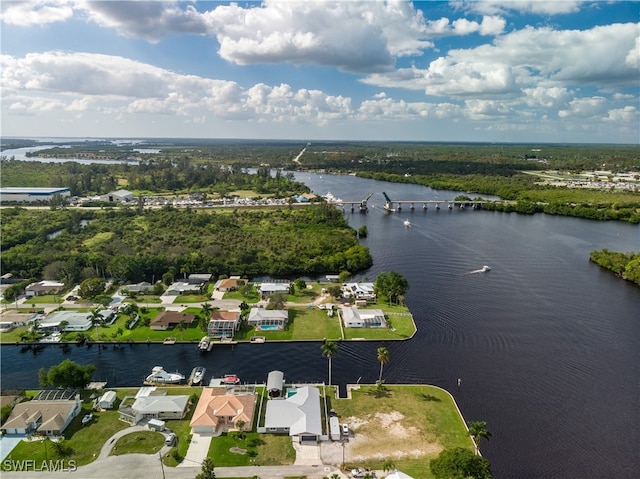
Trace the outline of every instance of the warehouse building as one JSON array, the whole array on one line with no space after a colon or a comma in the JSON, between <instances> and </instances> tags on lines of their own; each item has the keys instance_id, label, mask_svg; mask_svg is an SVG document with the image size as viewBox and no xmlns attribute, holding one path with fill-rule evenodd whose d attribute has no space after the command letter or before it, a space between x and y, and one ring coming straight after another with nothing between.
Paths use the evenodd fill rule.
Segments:
<instances>
[{"instance_id":1,"label":"warehouse building","mask_svg":"<svg viewBox=\"0 0 640 479\"><path fill-rule=\"evenodd\" d=\"M70 198L70 188L64 188L23 187L4 187L0 189L0 202L5 203L26 203L49 202L56 195L60 195L64 198Z\"/></svg>"}]
</instances>

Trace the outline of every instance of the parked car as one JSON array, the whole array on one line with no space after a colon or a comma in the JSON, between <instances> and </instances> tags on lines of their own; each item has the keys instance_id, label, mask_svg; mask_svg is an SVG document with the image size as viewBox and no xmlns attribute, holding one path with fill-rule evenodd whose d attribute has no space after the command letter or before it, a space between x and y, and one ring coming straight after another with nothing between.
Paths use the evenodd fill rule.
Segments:
<instances>
[{"instance_id":1,"label":"parked car","mask_svg":"<svg viewBox=\"0 0 640 479\"><path fill-rule=\"evenodd\" d=\"M168 446L174 446L177 440L177 437L175 433L171 433L166 437L165 441L165 445Z\"/></svg>"},{"instance_id":2,"label":"parked car","mask_svg":"<svg viewBox=\"0 0 640 479\"><path fill-rule=\"evenodd\" d=\"M347 424L342 424L341 426L342 434L346 436L349 436L349 428Z\"/></svg>"},{"instance_id":3,"label":"parked car","mask_svg":"<svg viewBox=\"0 0 640 479\"><path fill-rule=\"evenodd\" d=\"M368 471L367 470L367 469L359 467L360 468L358 468L351 470L351 476L355 478L363 478Z\"/></svg>"}]
</instances>

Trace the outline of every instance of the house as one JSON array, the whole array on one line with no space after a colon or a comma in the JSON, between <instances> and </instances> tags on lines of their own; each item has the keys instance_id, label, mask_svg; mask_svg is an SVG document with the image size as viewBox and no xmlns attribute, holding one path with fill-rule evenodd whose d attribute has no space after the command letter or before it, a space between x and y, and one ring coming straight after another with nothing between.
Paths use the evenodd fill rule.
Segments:
<instances>
[{"instance_id":1,"label":"house","mask_svg":"<svg viewBox=\"0 0 640 479\"><path fill-rule=\"evenodd\" d=\"M161 420L172 419L181 419L185 416L189 402L189 396L185 395L166 395L166 391L159 391L154 387L146 387L139 390L135 397L129 396L124 398L119 408L119 419L134 426L144 419L157 419Z\"/></svg>"},{"instance_id":2,"label":"house","mask_svg":"<svg viewBox=\"0 0 640 479\"><path fill-rule=\"evenodd\" d=\"M61 329L66 332L88 331L92 326L91 313L68 310L66 311L56 311L43 318L38 321L39 328L46 331L60 331ZM115 313L107 309L100 312L103 313L107 316ZM101 316L104 321L104 316Z\"/></svg>"},{"instance_id":3,"label":"house","mask_svg":"<svg viewBox=\"0 0 640 479\"><path fill-rule=\"evenodd\" d=\"M158 314L158 315L150 324L150 328L154 330L167 330L172 329L179 325L182 320L187 328L195 321L196 315L192 313L185 313L174 311L165 311Z\"/></svg>"},{"instance_id":4,"label":"house","mask_svg":"<svg viewBox=\"0 0 640 479\"><path fill-rule=\"evenodd\" d=\"M271 433L282 433L297 437L302 442L308 441L317 442L321 438L322 428L320 394L318 388L311 386L296 388L294 393L285 399L271 399L267 401L264 432Z\"/></svg>"},{"instance_id":5,"label":"house","mask_svg":"<svg viewBox=\"0 0 640 479\"><path fill-rule=\"evenodd\" d=\"M220 280L215 283L214 288L217 291L224 292L228 292L238 290L240 286L244 286L247 282L247 280L242 279L236 276L236 277L232 276L232 277L225 279Z\"/></svg>"},{"instance_id":6,"label":"house","mask_svg":"<svg viewBox=\"0 0 640 479\"><path fill-rule=\"evenodd\" d=\"M240 312L222 311L216 311L212 312L208 327L208 336L215 338L218 337L222 337L233 338L234 334L240 327L241 317Z\"/></svg>"},{"instance_id":7,"label":"house","mask_svg":"<svg viewBox=\"0 0 640 479\"><path fill-rule=\"evenodd\" d=\"M261 308L251 308L248 319L248 324L255 327L255 329L264 331L269 330L283 330L288 322L288 311L284 310L269 310Z\"/></svg>"},{"instance_id":8,"label":"house","mask_svg":"<svg viewBox=\"0 0 640 479\"><path fill-rule=\"evenodd\" d=\"M284 373L281 371L275 370L268 373L267 384L267 391L270 398L276 398L282 396L284 389Z\"/></svg>"},{"instance_id":9,"label":"house","mask_svg":"<svg viewBox=\"0 0 640 479\"><path fill-rule=\"evenodd\" d=\"M25 289L25 293L27 298L43 295L50 294L57 294L66 286L62 283L55 281L49 281L45 280L39 282L28 285Z\"/></svg>"},{"instance_id":10,"label":"house","mask_svg":"<svg viewBox=\"0 0 640 479\"><path fill-rule=\"evenodd\" d=\"M347 283L343 284L343 293L345 297L352 297L358 300L365 300L369 302L375 302L376 298L375 288L373 283L367 282L362 283Z\"/></svg>"},{"instance_id":11,"label":"house","mask_svg":"<svg viewBox=\"0 0 640 479\"><path fill-rule=\"evenodd\" d=\"M168 286L168 287L164 294L170 296L175 296L193 294L200 294L202 290L202 284L191 284L187 282L175 282Z\"/></svg>"},{"instance_id":12,"label":"house","mask_svg":"<svg viewBox=\"0 0 640 479\"><path fill-rule=\"evenodd\" d=\"M111 202L127 202L134 201L134 197L133 193L127 190L122 189L112 192L105 195L100 196L100 201Z\"/></svg>"},{"instance_id":13,"label":"house","mask_svg":"<svg viewBox=\"0 0 640 479\"><path fill-rule=\"evenodd\" d=\"M339 275L332 275L328 274L327 276L326 274L326 280L329 282L335 283L339 282Z\"/></svg>"},{"instance_id":14,"label":"house","mask_svg":"<svg viewBox=\"0 0 640 479\"><path fill-rule=\"evenodd\" d=\"M32 400L16 404L7 421L1 426L7 435L21 435L34 434L50 436L60 436L74 418L78 416L82 408L81 397L71 390L42 390Z\"/></svg>"},{"instance_id":15,"label":"house","mask_svg":"<svg viewBox=\"0 0 640 479\"><path fill-rule=\"evenodd\" d=\"M102 409L111 409L116 401L116 391L107 391L99 398L98 402L98 406Z\"/></svg>"},{"instance_id":16,"label":"house","mask_svg":"<svg viewBox=\"0 0 640 479\"><path fill-rule=\"evenodd\" d=\"M204 388L194 412L190 425L192 433L215 434L218 430L225 431L236 428L237 421L244 421L243 430L251 430L257 396L253 393L244 393L238 394L228 393L226 388Z\"/></svg>"},{"instance_id":17,"label":"house","mask_svg":"<svg viewBox=\"0 0 640 479\"><path fill-rule=\"evenodd\" d=\"M18 313L6 312L0 316L0 332L6 332L11 330L17 327L26 326L31 318L32 314L22 313Z\"/></svg>"},{"instance_id":18,"label":"house","mask_svg":"<svg viewBox=\"0 0 640 479\"><path fill-rule=\"evenodd\" d=\"M379 309L371 309L361 310L354 306L343 306L341 309L341 315L344 326L350 328L381 328L387 326L383 311Z\"/></svg>"},{"instance_id":19,"label":"house","mask_svg":"<svg viewBox=\"0 0 640 479\"><path fill-rule=\"evenodd\" d=\"M188 277L187 281L189 284L198 285L202 286L210 282L212 275L213 274L190 274Z\"/></svg>"},{"instance_id":20,"label":"house","mask_svg":"<svg viewBox=\"0 0 640 479\"><path fill-rule=\"evenodd\" d=\"M258 290L259 293L263 298L278 293L287 295L290 291L290 282L284 282L282 283L261 283Z\"/></svg>"},{"instance_id":21,"label":"house","mask_svg":"<svg viewBox=\"0 0 640 479\"><path fill-rule=\"evenodd\" d=\"M136 284L131 284L125 285L120 288L121 292L125 295L129 293L134 294L142 294L148 292L153 291L154 287L151 283L145 282L141 282Z\"/></svg>"}]
</instances>

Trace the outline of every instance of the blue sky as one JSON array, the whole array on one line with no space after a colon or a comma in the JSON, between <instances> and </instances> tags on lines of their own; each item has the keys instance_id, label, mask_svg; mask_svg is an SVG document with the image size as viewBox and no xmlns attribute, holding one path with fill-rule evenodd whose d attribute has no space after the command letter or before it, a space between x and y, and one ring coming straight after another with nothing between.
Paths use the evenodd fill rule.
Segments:
<instances>
[{"instance_id":1,"label":"blue sky","mask_svg":"<svg viewBox=\"0 0 640 479\"><path fill-rule=\"evenodd\" d=\"M410 1L318 1L213 2L37 0L20 2L3 0L0 4L1 40L1 135L6 136L250 138L317 140L367 140L638 143L640 139L640 2L558 0Z\"/></svg>"}]
</instances>

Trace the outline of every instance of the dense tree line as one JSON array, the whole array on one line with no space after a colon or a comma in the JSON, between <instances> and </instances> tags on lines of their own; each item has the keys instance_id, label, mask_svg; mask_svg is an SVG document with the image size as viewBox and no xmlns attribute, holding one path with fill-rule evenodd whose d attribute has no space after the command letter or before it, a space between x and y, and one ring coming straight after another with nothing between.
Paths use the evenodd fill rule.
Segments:
<instances>
[{"instance_id":1,"label":"dense tree line","mask_svg":"<svg viewBox=\"0 0 640 479\"><path fill-rule=\"evenodd\" d=\"M346 271L356 272L371 266L372 259L368 249L358 244L356 234L338 210L325 204L300 207L271 210L242 209L206 212L168 207L158 210L95 211L91 222L78 229L70 222L53 237L42 234L31 235L15 232L14 237L29 238L19 243L12 242L3 252L3 272L10 272L19 277L43 277L61 280L68 284L75 284L90 277L110 277L122 282L158 281L167 271L177 278L190 273L207 272L217 275L226 274L252 275L266 274L279 276ZM53 218L62 223L69 218L70 211L37 211L15 208L11 224L2 223L3 239L6 229L38 224L44 218Z\"/></svg>"},{"instance_id":2,"label":"dense tree line","mask_svg":"<svg viewBox=\"0 0 640 479\"><path fill-rule=\"evenodd\" d=\"M70 187L71 195L81 196L104 194L123 187L140 193L152 194L200 191L212 195L224 196L235 190L250 190L262 195L272 195L283 197L311 191L305 184L293 181L293 174L274 170L267 166L258 167L256 174L250 174L240 167L231 168L215 163L202 164L194 161L188 155L172 159L160 159L152 158L137 165L125 164L93 164L85 165L71 161L63 163L43 163L32 161L6 160L2 161L2 186L43 187Z\"/></svg>"},{"instance_id":3,"label":"dense tree line","mask_svg":"<svg viewBox=\"0 0 640 479\"><path fill-rule=\"evenodd\" d=\"M611 271L623 278L640 286L640 253L629 253L615 252L605 249L597 251L590 252L590 260L598 265Z\"/></svg>"}]
</instances>

